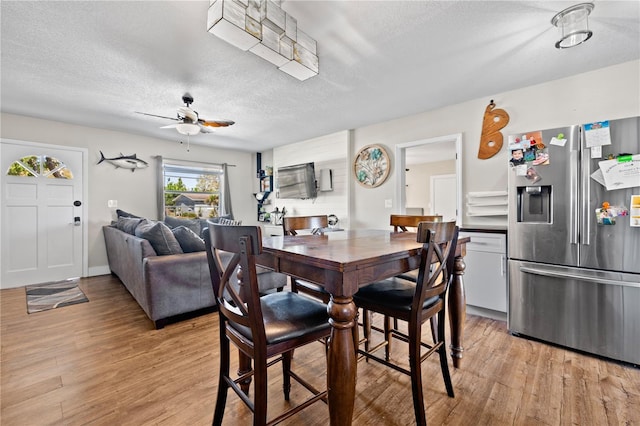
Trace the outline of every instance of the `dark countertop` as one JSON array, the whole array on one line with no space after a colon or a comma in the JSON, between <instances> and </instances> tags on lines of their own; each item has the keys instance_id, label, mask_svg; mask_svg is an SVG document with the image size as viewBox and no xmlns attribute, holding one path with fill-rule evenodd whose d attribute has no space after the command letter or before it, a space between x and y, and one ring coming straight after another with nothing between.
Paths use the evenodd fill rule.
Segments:
<instances>
[{"instance_id":1,"label":"dark countertop","mask_svg":"<svg viewBox=\"0 0 640 426\"><path fill-rule=\"evenodd\" d=\"M507 234L507 226L495 225L473 225L471 226L464 226L460 228L460 232L475 232L490 233Z\"/></svg>"}]
</instances>

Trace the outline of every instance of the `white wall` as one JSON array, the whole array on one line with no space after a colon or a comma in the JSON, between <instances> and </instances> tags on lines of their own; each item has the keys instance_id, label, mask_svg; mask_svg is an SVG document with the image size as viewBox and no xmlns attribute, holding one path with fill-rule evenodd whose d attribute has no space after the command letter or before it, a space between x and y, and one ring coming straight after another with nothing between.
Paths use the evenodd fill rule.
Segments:
<instances>
[{"instance_id":1,"label":"white wall","mask_svg":"<svg viewBox=\"0 0 640 426\"><path fill-rule=\"evenodd\" d=\"M120 209L153 219L157 219L157 166L154 156L159 155L169 158L236 165L228 168L234 216L247 224L256 224L256 202L252 195L255 179L246 179L255 176L255 165L249 152L214 149L192 144L188 153L185 146L175 142L111 131L62 123L9 114L1 114L1 138L87 148L89 152L88 200L83 201L88 204L88 256L89 276L109 273L102 227L115 218L115 210L107 207L107 200L117 200ZM96 164L100 158L100 150L107 157L115 157L122 153L126 155L137 154L138 158L148 162L150 167L133 172L123 169L116 169L108 163Z\"/></svg>"},{"instance_id":2,"label":"white wall","mask_svg":"<svg viewBox=\"0 0 640 426\"><path fill-rule=\"evenodd\" d=\"M633 61L559 80L498 94L366 127L343 131L310 140L275 148L272 153L263 153L263 165L283 166L314 161L317 169L330 167L334 173L334 191L320 193L316 200L274 200L272 206L286 207L290 215L337 214L343 228L387 228L389 214L400 211L399 206L384 208L384 199L395 200L394 151L397 144L463 132L463 192L506 190L508 156L506 146L495 156L487 160L479 160L477 156L484 109L491 99L510 114L510 123L503 131L504 135L572 124L640 115L640 61ZM113 219L113 211L107 207L107 200L117 199L119 208L152 218L156 218L156 168L152 157L159 154L169 158L227 163L237 165L229 168L234 215L246 224L256 224L256 201L252 195L257 185L255 155L248 152L214 149L192 144L190 153L176 142L8 114L1 114L1 138L88 148L89 152L89 215L89 260L90 274L108 273L106 255L101 227ZM375 188L366 188L354 182L351 165L356 152L367 144L380 144L386 147L392 161L390 176L384 184ZM136 171L116 170L108 164L96 165L102 149L107 157L135 153L150 164L150 168ZM507 222L503 219L463 216L463 224L467 226Z\"/></svg>"},{"instance_id":3,"label":"white wall","mask_svg":"<svg viewBox=\"0 0 640 426\"><path fill-rule=\"evenodd\" d=\"M317 198L312 200L278 199L272 194L272 209L286 207L287 216L302 216L322 214L335 214L339 220L339 226L343 228L349 228L348 205L349 196L347 184L350 178L350 170L348 166L349 148L349 131L343 131L299 143L273 148L274 171L280 167L309 162L314 162L317 181L319 178L321 169L331 169L333 173L333 191L319 192ZM275 172L275 185L277 190L277 172Z\"/></svg>"},{"instance_id":4,"label":"white wall","mask_svg":"<svg viewBox=\"0 0 640 426\"><path fill-rule=\"evenodd\" d=\"M405 191L406 197L406 207L423 207L425 215L433 214L431 207L431 191L430 180L432 176L440 175L455 174L455 160L442 161L419 164L415 164L407 167L409 170L405 173L406 185Z\"/></svg>"},{"instance_id":5,"label":"white wall","mask_svg":"<svg viewBox=\"0 0 640 426\"><path fill-rule=\"evenodd\" d=\"M539 129L640 115L640 61L632 61L618 65L538 85L502 93L492 94L487 97L366 127L355 129L349 155L350 160L360 148L369 144L380 144L386 147L389 154L393 155L397 144L463 132L463 194L473 191L507 190L508 156L506 143L497 155L487 160L477 159L484 109L492 98L498 107L506 110L510 116L510 123L501 131L505 135ZM399 211L399 206L394 206L390 209L384 207L384 199L393 199L396 185L393 168L389 179L382 185L376 188L365 188L355 184L353 177L349 176L350 184L353 194L350 224L354 228L383 228L388 226L388 215ZM506 218L463 217L463 225L506 224Z\"/></svg>"}]
</instances>

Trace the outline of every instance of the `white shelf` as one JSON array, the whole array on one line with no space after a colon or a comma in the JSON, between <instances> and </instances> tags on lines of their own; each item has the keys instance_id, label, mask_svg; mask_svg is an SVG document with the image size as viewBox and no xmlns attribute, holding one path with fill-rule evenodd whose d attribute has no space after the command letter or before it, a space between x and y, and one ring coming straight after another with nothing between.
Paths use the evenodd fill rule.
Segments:
<instances>
[{"instance_id":1,"label":"white shelf","mask_svg":"<svg viewBox=\"0 0 640 426\"><path fill-rule=\"evenodd\" d=\"M477 212L469 211L467 212L467 216L506 216L508 215L508 211L504 210L505 211L499 210L489 210L487 211Z\"/></svg>"},{"instance_id":2,"label":"white shelf","mask_svg":"<svg viewBox=\"0 0 640 426\"><path fill-rule=\"evenodd\" d=\"M476 206L499 206L506 205L506 201L498 199L499 200L486 200L470 202L467 203L467 206L471 207Z\"/></svg>"},{"instance_id":3,"label":"white shelf","mask_svg":"<svg viewBox=\"0 0 640 426\"><path fill-rule=\"evenodd\" d=\"M485 192L471 192L467 194L467 216L508 216L508 191L487 191Z\"/></svg>"},{"instance_id":4,"label":"white shelf","mask_svg":"<svg viewBox=\"0 0 640 426\"><path fill-rule=\"evenodd\" d=\"M508 192L506 191L486 191L484 192L469 192L466 197L470 199L474 198L493 197L504 197L508 196Z\"/></svg>"}]
</instances>

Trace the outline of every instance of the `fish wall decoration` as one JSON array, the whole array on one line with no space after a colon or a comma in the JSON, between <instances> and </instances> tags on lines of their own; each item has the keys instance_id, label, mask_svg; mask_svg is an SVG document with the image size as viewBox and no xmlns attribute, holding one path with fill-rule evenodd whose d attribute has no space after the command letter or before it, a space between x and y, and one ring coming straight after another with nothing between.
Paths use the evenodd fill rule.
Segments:
<instances>
[{"instance_id":1,"label":"fish wall decoration","mask_svg":"<svg viewBox=\"0 0 640 426\"><path fill-rule=\"evenodd\" d=\"M119 157L106 158L101 150L100 152L101 157L97 164L99 164L105 161L113 165L117 168L124 168L129 169L133 172L137 169L145 168L148 167L148 163L145 161L137 158L136 153L125 157L121 152Z\"/></svg>"},{"instance_id":2,"label":"fish wall decoration","mask_svg":"<svg viewBox=\"0 0 640 426\"><path fill-rule=\"evenodd\" d=\"M487 159L498 153L502 147L503 143L503 134L499 131L509 123L509 116L505 110L495 108L495 103L491 100L484 113L481 137L480 145L478 155L478 159Z\"/></svg>"}]
</instances>

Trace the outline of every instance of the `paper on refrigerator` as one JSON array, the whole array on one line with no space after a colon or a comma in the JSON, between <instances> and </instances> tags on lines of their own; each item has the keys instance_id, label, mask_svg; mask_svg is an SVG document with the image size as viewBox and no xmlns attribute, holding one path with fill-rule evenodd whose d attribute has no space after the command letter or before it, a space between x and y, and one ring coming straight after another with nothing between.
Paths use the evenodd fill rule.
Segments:
<instances>
[{"instance_id":1,"label":"paper on refrigerator","mask_svg":"<svg viewBox=\"0 0 640 426\"><path fill-rule=\"evenodd\" d=\"M620 161L616 159L600 161L599 165L605 185L607 190L614 190L635 187L640 187L640 154L636 154L631 157L631 160L627 161ZM594 179L598 180L593 176Z\"/></svg>"}]
</instances>

